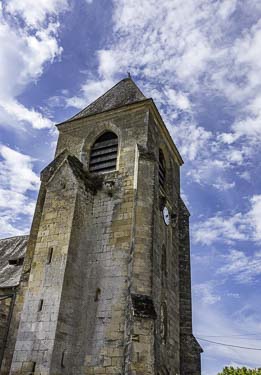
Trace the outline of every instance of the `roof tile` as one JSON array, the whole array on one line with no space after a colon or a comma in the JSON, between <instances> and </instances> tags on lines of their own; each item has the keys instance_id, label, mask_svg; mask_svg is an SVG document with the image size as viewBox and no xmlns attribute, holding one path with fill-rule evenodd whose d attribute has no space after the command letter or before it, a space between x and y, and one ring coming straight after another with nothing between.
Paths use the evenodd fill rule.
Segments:
<instances>
[{"instance_id":1,"label":"roof tile","mask_svg":"<svg viewBox=\"0 0 261 375\"><path fill-rule=\"evenodd\" d=\"M17 286L19 284L23 267L22 265L15 265L9 264L9 260L12 260L22 258L25 256L26 249L28 240L28 236L18 236L2 239L0 239L0 288L4 288Z\"/></svg>"}]
</instances>

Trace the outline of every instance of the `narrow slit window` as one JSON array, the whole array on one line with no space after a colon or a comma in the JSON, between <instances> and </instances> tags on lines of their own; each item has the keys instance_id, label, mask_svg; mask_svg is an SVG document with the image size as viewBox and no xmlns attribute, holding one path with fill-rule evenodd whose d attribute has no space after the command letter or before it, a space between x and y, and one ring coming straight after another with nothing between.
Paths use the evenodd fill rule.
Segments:
<instances>
[{"instance_id":1,"label":"narrow slit window","mask_svg":"<svg viewBox=\"0 0 261 375\"><path fill-rule=\"evenodd\" d=\"M100 287L99 289L98 287L96 290L94 301L97 302L98 302L100 297L101 291Z\"/></svg>"},{"instance_id":2,"label":"narrow slit window","mask_svg":"<svg viewBox=\"0 0 261 375\"><path fill-rule=\"evenodd\" d=\"M43 305L43 299L40 299L38 306L38 312L42 311Z\"/></svg>"},{"instance_id":3,"label":"narrow slit window","mask_svg":"<svg viewBox=\"0 0 261 375\"><path fill-rule=\"evenodd\" d=\"M51 247L48 249L47 264L50 264L52 262L53 252L53 247Z\"/></svg>"},{"instance_id":4,"label":"narrow slit window","mask_svg":"<svg viewBox=\"0 0 261 375\"><path fill-rule=\"evenodd\" d=\"M164 156L162 150L159 150L159 182L160 186L164 188L166 176L166 165Z\"/></svg>"},{"instance_id":5,"label":"narrow slit window","mask_svg":"<svg viewBox=\"0 0 261 375\"><path fill-rule=\"evenodd\" d=\"M30 372L35 373L36 367L36 362L33 362L32 365L32 371Z\"/></svg>"},{"instance_id":6,"label":"narrow slit window","mask_svg":"<svg viewBox=\"0 0 261 375\"><path fill-rule=\"evenodd\" d=\"M118 139L117 135L112 132L106 132L98 138L92 147L90 157L90 164L89 168L90 172L94 172L94 173L111 171L115 170L117 165L118 143Z\"/></svg>"},{"instance_id":7,"label":"narrow slit window","mask_svg":"<svg viewBox=\"0 0 261 375\"><path fill-rule=\"evenodd\" d=\"M30 361L29 364L28 368L29 372L28 374L34 374L36 369L36 362Z\"/></svg>"},{"instance_id":8,"label":"narrow slit window","mask_svg":"<svg viewBox=\"0 0 261 375\"><path fill-rule=\"evenodd\" d=\"M61 367L64 368L65 368L65 352L67 351L63 350L61 360Z\"/></svg>"}]
</instances>

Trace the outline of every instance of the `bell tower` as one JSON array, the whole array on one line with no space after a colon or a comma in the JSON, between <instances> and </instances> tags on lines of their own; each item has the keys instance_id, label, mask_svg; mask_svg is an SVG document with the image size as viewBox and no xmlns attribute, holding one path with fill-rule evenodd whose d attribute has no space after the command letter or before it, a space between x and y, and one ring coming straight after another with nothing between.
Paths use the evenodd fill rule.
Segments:
<instances>
[{"instance_id":1,"label":"bell tower","mask_svg":"<svg viewBox=\"0 0 261 375\"><path fill-rule=\"evenodd\" d=\"M200 347L192 334L188 212L180 196L180 167L183 161L152 99L146 98L130 77L123 80L71 119L57 125L59 136L55 158L41 173L41 189L36 209L37 217L32 226L31 235L31 249L26 261L31 267L12 363L10 374L72 375L93 374L142 375L200 375Z\"/></svg>"}]
</instances>

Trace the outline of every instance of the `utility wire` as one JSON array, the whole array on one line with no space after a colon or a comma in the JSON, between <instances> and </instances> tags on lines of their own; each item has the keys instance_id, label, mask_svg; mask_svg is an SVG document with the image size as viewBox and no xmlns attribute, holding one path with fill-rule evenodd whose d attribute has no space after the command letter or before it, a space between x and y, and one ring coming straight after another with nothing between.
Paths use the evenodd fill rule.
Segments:
<instances>
[{"instance_id":1,"label":"utility wire","mask_svg":"<svg viewBox=\"0 0 261 375\"><path fill-rule=\"evenodd\" d=\"M222 343L209 340L198 337L196 337L197 339L207 342L215 344L229 347L233 347L242 349L258 351L261 351L261 348L255 348L239 346L230 344Z\"/></svg>"},{"instance_id":2,"label":"utility wire","mask_svg":"<svg viewBox=\"0 0 261 375\"><path fill-rule=\"evenodd\" d=\"M239 337L256 336L261 336L261 333L249 333L251 334L246 334L230 335L203 335L205 334L201 335L202 334L198 335L205 338L214 338L221 337L219 338L226 337Z\"/></svg>"}]
</instances>

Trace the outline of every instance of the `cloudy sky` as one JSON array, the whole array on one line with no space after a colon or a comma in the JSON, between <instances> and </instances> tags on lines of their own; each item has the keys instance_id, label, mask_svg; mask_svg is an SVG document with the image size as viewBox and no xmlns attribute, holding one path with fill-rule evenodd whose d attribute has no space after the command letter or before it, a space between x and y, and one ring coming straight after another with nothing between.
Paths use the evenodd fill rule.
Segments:
<instances>
[{"instance_id":1,"label":"cloudy sky","mask_svg":"<svg viewBox=\"0 0 261 375\"><path fill-rule=\"evenodd\" d=\"M1 0L0 6L0 234L2 238L28 232L39 186L39 172L53 157L57 135L54 124L70 117L130 72L132 76L147 97L153 97L185 162L182 168L182 193L191 211L191 230L194 313L194 331L196 336L212 341L238 346L261 349L261 317L260 298L261 276L261 193L260 189L261 97L261 0L78 0ZM230 364L261 368L261 353L257 350L242 349L200 341L205 351L202 361L204 375L215 375L224 366Z\"/></svg>"}]
</instances>

